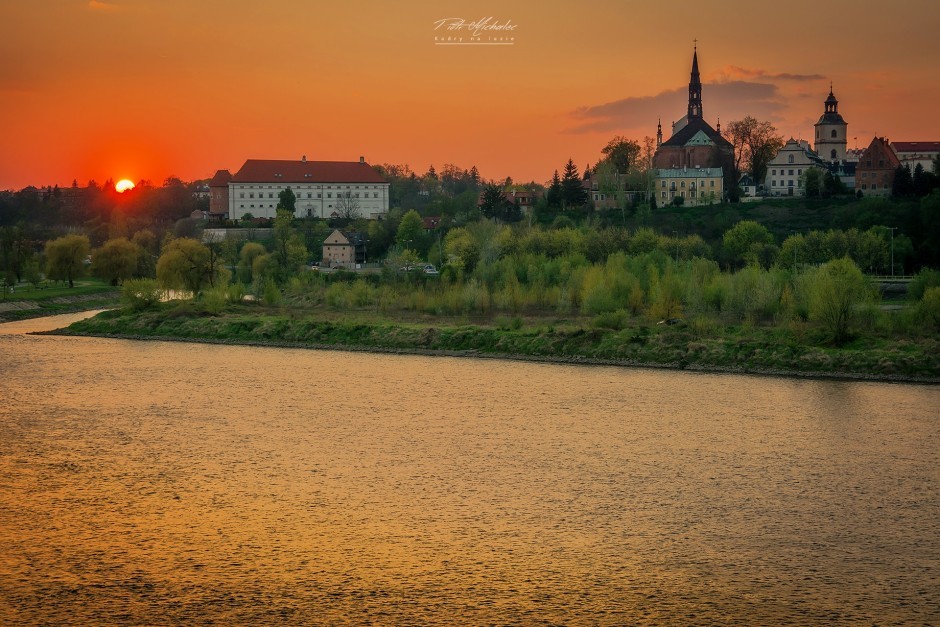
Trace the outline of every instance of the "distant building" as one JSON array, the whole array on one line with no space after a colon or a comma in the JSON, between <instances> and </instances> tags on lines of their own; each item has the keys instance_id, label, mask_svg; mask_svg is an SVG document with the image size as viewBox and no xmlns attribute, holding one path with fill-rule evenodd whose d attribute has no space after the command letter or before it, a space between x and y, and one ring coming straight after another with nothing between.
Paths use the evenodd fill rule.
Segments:
<instances>
[{"instance_id":1,"label":"distant building","mask_svg":"<svg viewBox=\"0 0 940 627\"><path fill-rule=\"evenodd\" d=\"M824 103L824 112L815 125L815 151L819 158L829 163L840 163L846 160L847 154L847 123L838 111L838 102L833 93L831 86L828 97Z\"/></svg>"},{"instance_id":2,"label":"distant building","mask_svg":"<svg viewBox=\"0 0 940 627\"><path fill-rule=\"evenodd\" d=\"M913 173L917 165L921 165L925 172L933 172L934 163L940 153L940 142L930 141L914 141L910 142L892 142L891 146L894 150L901 164L909 166L912 173Z\"/></svg>"},{"instance_id":3,"label":"distant building","mask_svg":"<svg viewBox=\"0 0 940 627\"><path fill-rule=\"evenodd\" d=\"M869 146L862 154L856 169L856 189L860 190L864 196L891 196L895 172L900 163L898 157L892 149L887 139L879 137L874 137Z\"/></svg>"},{"instance_id":4,"label":"distant building","mask_svg":"<svg viewBox=\"0 0 940 627\"><path fill-rule=\"evenodd\" d=\"M322 255L323 263L330 267L355 268L357 264L364 264L366 260L366 240L362 233L343 231L336 228L323 242Z\"/></svg>"},{"instance_id":5,"label":"distant building","mask_svg":"<svg viewBox=\"0 0 940 627\"><path fill-rule=\"evenodd\" d=\"M721 168L666 168L655 170L653 186L657 207L663 207L676 202L692 206L715 204L722 201L724 193L724 175ZM677 202L675 198L682 198Z\"/></svg>"},{"instance_id":6,"label":"distant building","mask_svg":"<svg viewBox=\"0 0 940 627\"><path fill-rule=\"evenodd\" d=\"M426 233L431 233L439 227L441 223L441 216L429 216L422 219L423 224L423 228Z\"/></svg>"},{"instance_id":7,"label":"distant building","mask_svg":"<svg viewBox=\"0 0 940 627\"><path fill-rule=\"evenodd\" d=\"M234 176L221 169L210 182L210 212L218 194L219 202L223 201L222 182L228 174L227 191L228 217L233 220L239 219L246 214L266 218L275 217L280 193L286 189L291 189L295 196L295 216L324 218L357 216L374 219L386 216L389 208L389 182L360 157L359 162L309 161L304 157L298 161L280 160L247 160Z\"/></svg>"},{"instance_id":8,"label":"distant building","mask_svg":"<svg viewBox=\"0 0 940 627\"><path fill-rule=\"evenodd\" d=\"M700 168L712 170L718 167L726 179L721 189L735 185L733 170L734 161L733 146L720 134L720 122L717 130L709 125L703 118L702 90L696 49L693 54L687 115L673 125L672 136L663 143L660 123L657 133L657 150L654 157L654 167L662 170L693 169ZM662 199L657 193L657 203Z\"/></svg>"},{"instance_id":9,"label":"distant building","mask_svg":"<svg viewBox=\"0 0 940 627\"><path fill-rule=\"evenodd\" d=\"M757 194L757 186L750 174L745 173L739 180L738 185L744 197L755 197Z\"/></svg>"},{"instance_id":10,"label":"distant building","mask_svg":"<svg viewBox=\"0 0 940 627\"><path fill-rule=\"evenodd\" d=\"M803 175L810 168L817 167L822 175L827 169L826 165L810 147L807 141L798 141L791 137L768 164L764 186L767 193L773 196L803 196L805 192L803 185Z\"/></svg>"},{"instance_id":11,"label":"distant building","mask_svg":"<svg viewBox=\"0 0 940 627\"><path fill-rule=\"evenodd\" d=\"M222 216L227 217L230 211L229 200L229 184L232 179L231 173L227 170L218 170L208 183L209 191L210 205L209 212L211 216Z\"/></svg>"}]
</instances>

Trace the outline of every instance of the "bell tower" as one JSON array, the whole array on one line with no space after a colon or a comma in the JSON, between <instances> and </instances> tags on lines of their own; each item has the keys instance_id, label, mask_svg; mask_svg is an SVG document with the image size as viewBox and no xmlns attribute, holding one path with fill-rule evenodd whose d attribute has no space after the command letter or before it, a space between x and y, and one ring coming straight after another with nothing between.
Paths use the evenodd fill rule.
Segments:
<instances>
[{"instance_id":1,"label":"bell tower","mask_svg":"<svg viewBox=\"0 0 940 627\"><path fill-rule=\"evenodd\" d=\"M815 126L815 149L819 157L825 162L840 162L846 160L847 144L847 123L838 111L838 102L830 84L830 92L824 103L824 112Z\"/></svg>"}]
</instances>

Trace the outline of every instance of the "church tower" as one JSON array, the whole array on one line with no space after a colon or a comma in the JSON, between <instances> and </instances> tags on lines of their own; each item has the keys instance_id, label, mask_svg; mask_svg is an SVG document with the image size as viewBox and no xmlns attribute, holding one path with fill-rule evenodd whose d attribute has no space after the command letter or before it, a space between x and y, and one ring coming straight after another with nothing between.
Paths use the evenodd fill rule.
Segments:
<instances>
[{"instance_id":1,"label":"church tower","mask_svg":"<svg viewBox=\"0 0 940 627\"><path fill-rule=\"evenodd\" d=\"M698 67L697 52L697 45L694 51L689 89L688 120L690 121L695 118L703 118L702 107L702 86Z\"/></svg>"},{"instance_id":2,"label":"church tower","mask_svg":"<svg viewBox=\"0 0 940 627\"><path fill-rule=\"evenodd\" d=\"M846 159L847 145L847 124L842 116L838 112L838 101L835 97L830 85L830 92L824 104L825 109L823 114L815 125L815 149L819 157L825 162L841 162Z\"/></svg>"}]
</instances>

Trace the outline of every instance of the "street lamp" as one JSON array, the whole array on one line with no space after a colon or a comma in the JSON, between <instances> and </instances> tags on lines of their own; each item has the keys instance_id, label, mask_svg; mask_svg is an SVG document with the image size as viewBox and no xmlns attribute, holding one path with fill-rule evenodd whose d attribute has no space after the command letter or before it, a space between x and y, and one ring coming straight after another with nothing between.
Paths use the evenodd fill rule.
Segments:
<instances>
[{"instance_id":1,"label":"street lamp","mask_svg":"<svg viewBox=\"0 0 940 627\"><path fill-rule=\"evenodd\" d=\"M894 259L893 238L894 232L898 227L887 227L891 232L891 277L894 278Z\"/></svg>"}]
</instances>

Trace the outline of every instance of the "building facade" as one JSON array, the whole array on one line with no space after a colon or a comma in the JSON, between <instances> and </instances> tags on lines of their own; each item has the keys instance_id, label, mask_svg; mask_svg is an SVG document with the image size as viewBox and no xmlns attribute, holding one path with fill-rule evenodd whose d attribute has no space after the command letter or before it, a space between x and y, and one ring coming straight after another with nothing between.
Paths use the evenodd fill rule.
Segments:
<instances>
[{"instance_id":1,"label":"building facade","mask_svg":"<svg viewBox=\"0 0 940 627\"><path fill-rule=\"evenodd\" d=\"M655 170L653 185L656 207L662 207L676 203L693 206L714 204L721 202L724 194L724 174L722 168L664 168Z\"/></svg>"},{"instance_id":2,"label":"building facade","mask_svg":"<svg viewBox=\"0 0 940 627\"><path fill-rule=\"evenodd\" d=\"M901 164L908 166L913 174L917 165L921 165L925 172L933 172L934 164L940 153L940 142L924 141L915 141L913 142L892 142L891 146L894 150Z\"/></svg>"},{"instance_id":3,"label":"building facade","mask_svg":"<svg viewBox=\"0 0 940 627\"><path fill-rule=\"evenodd\" d=\"M888 196L892 194L895 172L899 165L900 161L886 138L874 137L868 148L863 152L856 168L856 189L861 191L864 196Z\"/></svg>"},{"instance_id":4,"label":"building facade","mask_svg":"<svg viewBox=\"0 0 940 627\"><path fill-rule=\"evenodd\" d=\"M734 159L733 146L720 134L720 123L717 130L709 125L703 118L702 85L698 66L697 49L693 54L687 113L681 120L673 124L673 135L662 143L661 123L657 131L657 149L653 162L654 168L666 170L697 169L720 169L725 179L721 189L728 188L735 183L733 169ZM657 203L661 199L657 192Z\"/></svg>"},{"instance_id":5,"label":"building facade","mask_svg":"<svg viewBox=\"0 0 940 627\"><path fill-rule=\"evenodd\" d=\"M336 228L324 241L322 248L322 258L325 265L331 268L341 267L351 269L366 262L366 244L365 239L360 233L343 231Z\"/></svg>"},{"instance_id":6,"label":"building facade","mask_svg":"<svg viewBox=\"0 0 940 627\"><path fill-rule=\"evenodd\" d=\"M821 175L826 171L827 167L815 152L810 149L808 142L804 141L798 141L791 137L768 164L764 187L767 193L773 196L802 196L806 193L803 184L805 172L809 169L815 167L819 169Z\"/></svg>"},{"instance_id":7,"label":"building facade","mask_svg":"<svg viewBox=\"0 0 940 627\"><path fill-rule=\"evenodd\" d=\"M361 158L359 162L309 161L304 157L299 161L279 160L247 160L242 167L226 184L229 219L236 220L249 213L256 218L275 218L280 193L287 188L295 194L295 216L323 218L364 218L377 219L387 215L389 207L389 182ZM212 179L219 182L214 186L210 181L210 208L216 200L217 187L219 202L224 200L221 182L227 171L221 171Z\"/></svg>"}]
</instances>

